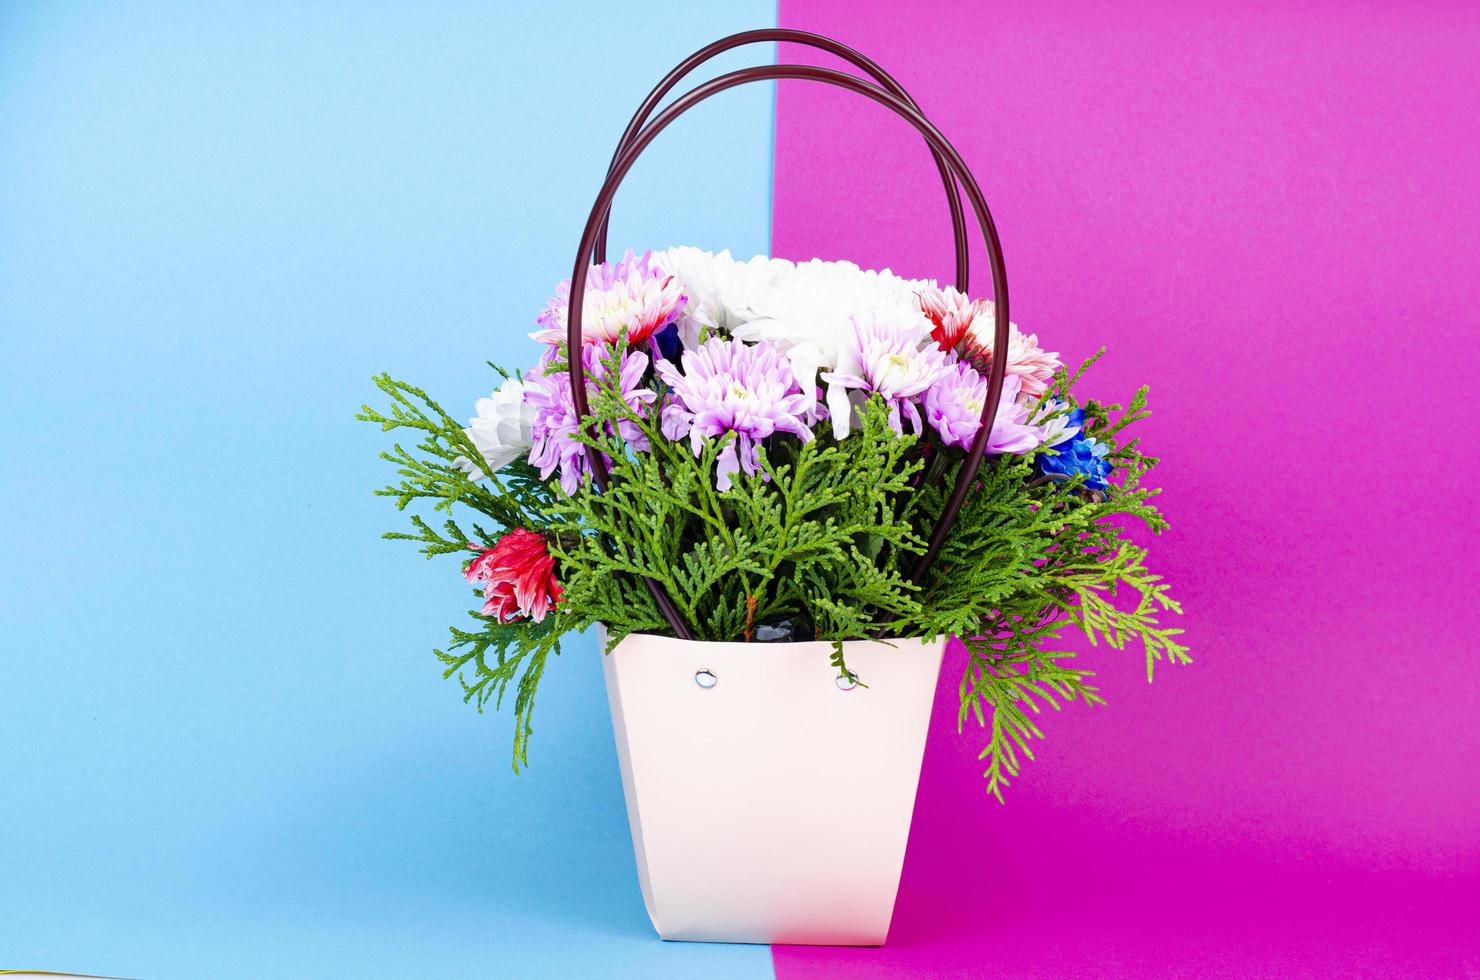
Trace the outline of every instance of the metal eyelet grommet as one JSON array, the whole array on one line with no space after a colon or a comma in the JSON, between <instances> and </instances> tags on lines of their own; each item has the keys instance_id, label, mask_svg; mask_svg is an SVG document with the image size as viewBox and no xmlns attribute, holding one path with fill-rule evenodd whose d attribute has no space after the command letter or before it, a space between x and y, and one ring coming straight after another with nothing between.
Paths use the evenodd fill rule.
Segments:
<instances>
[{"instance_id":1,"label":"metal eyelet grommet","mask_svg":"<svg viewBox=\"0 0 1480 980\"><path fill-rule=\"evenodd\" d=\"M849 691L853 690L858 686L856 678L849 674L839 674L836 678L835 682L838 688L843 691Z\"/></svg>"},{"instance_id":2,"label":"metal eyelet grommet","mask_svg":"<svg viewBox=\"0 0 1480 980\"><path fill-rule=\"evenodd\" d=\"M707 669L701 669L694 674L695 683L702 689L712 689L717 683L717 676L711 671Z\"/></svg>"}]
</instances>

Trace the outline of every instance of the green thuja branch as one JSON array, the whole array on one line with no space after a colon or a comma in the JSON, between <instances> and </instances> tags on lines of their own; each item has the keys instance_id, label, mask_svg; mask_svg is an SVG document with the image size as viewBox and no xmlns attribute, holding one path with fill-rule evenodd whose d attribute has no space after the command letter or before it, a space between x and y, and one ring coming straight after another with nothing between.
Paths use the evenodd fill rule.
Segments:
<instances>
[{"instance_id":1,"label":"green thuja branch","mask_svg":"<svg viewBox=\"0 0 1480 980\"><path fill-rule=\"evenodd\" d=\"M832 645L832 652L829 659L830 665L837 669L839 676L845 678L854 685L866 688L868 687L857 674L852 671L846 664L842 640L833 640Z\"/></svg>"},{"instance_id":2,"label":"green thuja branch","mask_svg":"<svg viewBox=\"0 0 1480 980\"><path fill-rule=\"evenodd\" d=\"M1056 414L1083 408L1085 434L1106 444L1116 472L1107 490L1088 492L1081 477L1057 483L1035 474L1037 453L998 458L983 467L925 587L920 615L912 625L918 633L952 633L964 638L969 657L961 682L961 726L970 718L990 733L982 754L989 791L998 796L1033 753L1032 742L1044 735L1038 723L1043 711L1072 700L1101 703L1087 671L1072 666L1073 653L1051 651L1063 629L1074 625L1091 641L1122 650L1130 639L1139 639L1145 651L1148 681L1157 662L1189 663L1188 648L1179 641L1182 630L1164 625L1161 615L1181 611L1163 581L1145 567L1146 550L1125 538L1125 520L1134 519L1155 534L1165 530L1167 523L1151 501L1158 491L1143 485L1156 460L1141 453L1136 440L1124 438L1127 428L1148 415L1144 387L1124 406L1076 402L1071 389L1098 354L1072 375L1061 371L1049 396L1066 400ZM949 487L922 491L918 505L927 513L938 513ZM1136 597L1125 609L1116 600L1123 590Z\"/></svg>"},{"instance_id":3,"label":"green thuja branch","mask_svg":"<svg viewBox=\"0 0 1480 980\"><path fill-rule=\"evenodd\" d=\"M560 637L565 633L559 616L551 615L539 623L503 623L472 613L481 628L477 630L451 629L452 640L446 651L438 650L434 653L446 666L443 677L457 676L464 692L464 700L474 704L481 713L491 700L496 709L501 706L509 684L515 684L514 708L516 716L513 764L516 771L528 764L527 753L535 695L548 655L560 653Z\"/></svg>"},{"instance_id":4,"label":"green thuja branch","mask_svg":"<svg viewBox=\"0 0 1480 980\"><path fill-rule=\"evenodd\" d=\"M540 532L556 564L562 598L541 622L499 622L475 613L473 628L455 628L439 659L478 710L511 701L515 717L513 766L526 766L538 685L564 636L601 624L611 647L631 633L671 634L647 582L661 586L698 640L749 640L760 626L788 627L794 639L831 640L830 663L840 676L862 684L845 662L843 641L872 637L961 637L968 653L960 682L959 729L972 725L986 734L981 756L987 790L998 798L1032 756L1046 716L1066 702L1103 703L1090 675L1063 646L1063 631L1073 628L1116 651L1139 642L1150 679L1157 663L1190 663L1188 649L1165 619L1182 611L1163 580L1146 566L1147 550L1126 537L1132 523L1158 534L1168 526L1147 480L1158 460L1143 453L1132 427L1147 416L1147 389L1139 389L1125 406L1078 399L1074 390L1099 353L1073 372L1059 371L1033 425L1082 411L1082 435L1103 443L1114 470L1107 486L1041 466L1058 448L986 458L929 574L917 583L908 577L946 503L964 453L932 437L894 432L885 402L876 395L856 405L851 436L838 441L825 424L807 442L789 434L760 441L725 491L719 490L721 457L740 448L731 434L693 444L664 436L660 408L667 391L650 368L631 404L624 399L615 345L597 352L600 369L588 371L590 423L572 437L606 462L609 478L604 488L586 480L569 496L523 460L475 481L469 473L483 461L462 427L419 389L382 375L375 382L391 403L384 412L365 407L359 418L411 437L382 456L395 466L398 480L379 492L402 510L424 505L436 519L412 513L410 530L386 536L416 542L427 556L454 555L464 562L516 526Z\"/></svg>"},{"instance_id":5,"label":"green thuja branch","mask_svg":"<svg viewBox=\"0 0 1480 980\"><path fill-rule=\"evenodd\" d=\"M428 559L445 554L458 554L468 557L470 549L481 543L482 547L491 547L496 539L480 526L474 525L477 540L467 534L454 520L448 519L444 525L445 534L433 529L418 515L414 515L409 519L417 533L386 532L382 535L385 539L414 541L423 544L422 550Z\"/></svg>"},{"instance_id":6,"label":"green thuja branch","mask_svg":"<svg viewBox=\"0 0 1480 980\"><path fill-rule=\"evenodd\" d=\"M365 405L356 418L379 425L383 431L406 430L419 439L411 450L398 443L381 457L396 466L399 480L376 493L394 500L398 511L419 503L429 503L433 512L448 512L458 505L495 524L491 529L476 521L465 527L448 516L436 527L418 514L410 515L411 532L385 532L385 538L417 542L428 559L446 554L469 560L477 548L489 548L508 530L517 527L539 530L547 523L546 510L554 498L551 488L527 462L516 462L475 482L469 471L488 467L461 425L420 389L382 374L374 381L391 402L385 413ZM433 651L445 666L444 677L458 677L466 699L481 711L490 700L498 708L510 684L514 685L515 732L513 762L516 770L526 765L535 692L550 653L559 654L559 640L568 630L570 618L549 614L542 623L502 623L475 613L476 630L453 628L447 649Z\"/></svg>"},{"instance_id":7,"label":"green thuja branch","mask_svg":"<svg viewBox=\"0 0 1480 980\"><path fill-rule=\"evenodd\" d=\"M800 618L818 639L850 639L873 634L891 616L912 616L917 609L912 586L894 563L877 561L882 550L916 556L924 545L901 512L919 463L905 461L914 437L900 437L889 428L887 408L877 398L862 407L858 432L841 443L825 435L805 443L758 448L756 473L737 472L728 491L718 490L718 459L733 436L707 441L695 455L688 442L671 442L663 436L656 418L623 402L614 370L605 371L591 400L592 426L578 438L610 460L610 483L604 491L588 484L550 508L574 609L601 608L606 628L614 639L661 624L650 596L610 596L620 583L646 576L664 587L699 639L722 640L744 637L750 624ZM620 433L640 431L646 446L636 453Z\"/></svg>"},{"instance_id":8,"label":"green thuja branch","mask_svg":"<svg viewBox=\"0 0 1480 980\"><path fill-rule=\"evenodd\" d=\"M1168 586L1144 568L1145 550L1127 542L1121 542L1119 549L1091 569L1081 565L1066 567L1049 575L1049 580L1068 596L1058 605L1093 643L1100 637L1113 649L1124 649L1129 638L1138 637L1145 649L1147 680L1152 681L1156 663L1164 659L1176 664L1192 663L1188 648L1175 640L1184 630L1160 626L1158 614L1162 612L1181 613L1181 606L1167 594ZM1132 609L1119 609L1112 600L1121 584L1136 591L1137 599Z\"/></svg>"},{"instance_id":9,"label":"green thuja branch","mask_svg":"<svg viewBox=\"0 0 1480 980\"><path fill-rule=\"evenodd\" d=\"M1019 772L1023 761L1033 759L1032 741L1044 737L1036 719L1046 707L1058 711L1061 701L1079 700L1091 705L1104 703L1089 680L1091 672L1066 666L1073 653L1042 650L1041 643L1055 634L1052 626L1014 619L1002 619L994 635L965 639L969 659L961 680L958 730L970 719L990 730L990 740L979 757L987 762L985 774L988 790L1001 801L1002 791Z\"/></svg>"}]
</instances>

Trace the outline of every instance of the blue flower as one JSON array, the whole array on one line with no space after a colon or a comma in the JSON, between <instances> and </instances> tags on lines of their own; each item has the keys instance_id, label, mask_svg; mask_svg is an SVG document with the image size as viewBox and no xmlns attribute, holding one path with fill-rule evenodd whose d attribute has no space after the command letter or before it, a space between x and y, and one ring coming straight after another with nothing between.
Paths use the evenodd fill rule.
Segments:
<instances>
[{"instance_id":1,"label":"blue flower","mask_svg":"<svg viewBox=\"0 0 1480 980\"><path fill-rule=\"evenodd\" d=\"M1106 458L1110 450L1109 445L1082 434L1082 429L1080 434L1053 447L1037 456L1042 473L1053 481L1064 482L1080 475L1085 477L1083 486L1090 491L1103 491L1108 489L1107 478L1114 468Z\"/></svg>"},{"instance_id":2,"label":"blue flower","mask_svg":"<svg viewBox=\"0 0 1480 980\"><path fill-rule=\"evenodd\" d=\"M668 325L653 335L662 360L677 361L684 349L676 322Z\"/></svg>"}]
</instances>

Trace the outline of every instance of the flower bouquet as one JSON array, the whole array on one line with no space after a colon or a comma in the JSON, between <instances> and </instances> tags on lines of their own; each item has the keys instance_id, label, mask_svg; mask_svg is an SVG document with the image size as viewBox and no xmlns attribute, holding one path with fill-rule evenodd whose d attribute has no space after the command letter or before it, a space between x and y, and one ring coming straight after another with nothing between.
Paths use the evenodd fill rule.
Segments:
<instances>
[{"instance_id":1,"label":"flower bouquet","mask_svg":"<svg viewBox=\"0 0 1480 980\"><path fill-rule=\"evenodd\" d=\"M1127 430L1147 414L1145 387L1121 407L1084 395L1091 359L1071 372L1039 338L1008 321L1000 249L979 192L959 158L882 71L854 58L881 83L807 66L771 66L722 75L647 122L664 86L633 121L589 221L574 270L537 317L529 366L507 372L465 426L419 389L384 374L375 381L391 405L360 417L419 440L384 453L401 478L381 492L402 508L429 502L438 519L413 514L411 531L386 535L417 542L428 557L451 555L480 599L438 656L478 708L513 697L515 769L527 764L537 686L567 636L598 630L647 911L664 938L879 943L888 929L944 638L965 644L957 727L981 726L986 792L1000 796L1041 734L1036 716L1063 701L1100 702L1090 673L1054 641L1069 626L1118 650L1138 638L1148 667L1189 658L1161 614L1181 611L1126 530L1132 520L1157 533L1166 526L1144 481L1154 464ZM813 78L866 94L917 125L942 166L957 231L958 283L967 281L958 179L986 233L997 299L974 298L955 287L837 262L730 257L684 246L601 262L610 199L635 156L679 111L725 87L763 77ZM775 40L787 32L752 32L746 40Z\"/></svg>"}]
</instances>

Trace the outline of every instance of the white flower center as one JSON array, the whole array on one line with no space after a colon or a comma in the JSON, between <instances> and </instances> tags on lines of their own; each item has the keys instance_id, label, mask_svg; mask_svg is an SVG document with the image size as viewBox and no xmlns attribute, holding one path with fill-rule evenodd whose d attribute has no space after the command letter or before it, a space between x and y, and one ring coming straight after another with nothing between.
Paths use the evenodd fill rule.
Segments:
<instances>
[{"instance_id":1,"label":"white flower center","mask_svg":"<svg viewBox=\"0 0 1480 980\"><path fill-rule=\"evenodd\" d=\"M637 322L641 311L637 298L623 290L614 290L597 294L593 297L588 294L588 302L593 298L598 301L586 321L591 326L583 328L583 333L594 334L606 340L616 340L623 327L628 327Z\"/></svg>"},{"instance_id":2,"label":"white flower center","mask_svg":"<svg viewBox=\"0 0 1480 980\"><path fill-rule=\"evenodd\" d=\"M878 345L867 353L868 379L873 389L889 397L917 386L923 375L923 359L908 352L882 345Z\"/></svg>"}]
</instances>

